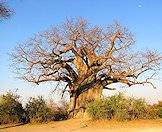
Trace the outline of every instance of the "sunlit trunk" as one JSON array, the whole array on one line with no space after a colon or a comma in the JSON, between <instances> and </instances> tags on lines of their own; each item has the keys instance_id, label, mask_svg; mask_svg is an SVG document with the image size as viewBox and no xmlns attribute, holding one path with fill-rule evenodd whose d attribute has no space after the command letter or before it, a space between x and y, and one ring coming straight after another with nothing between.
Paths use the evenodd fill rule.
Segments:
<instances>
[{"instance_id":1,"label":"sunlit trunk","mask_svg":"<svg viewBox=\"0 0 162 132\"><path fill-rule=\"evenodd\" d=\"M86 106L89 102L100 99L101 97L102 92L102 88L98 87L100 86L95 86L95 87L88 90L89 91L84 92L77 97L76 99L75 114L76 116L79 112L81 114L85 112Z\"/></svg>"},{"instance_id":2,"label":"sunlit trunk","mask_svg":"<svg viewBox=\"0 0 162 132\"><path fill-rule=\"evenodd\" d=\"M89 91L84 92L78 96L77 100L76 101L76 109L78 109L83 108L84 109L86 104L91 101L93 101L99 99L100 99L102 91L102 89L97 87L94 87L94 88L87 90Z\"/></svg>"},{"instance_id":3,"label":"sunlit trunk","mask_svg":"<svg viewBox=\"0 0 162 132\"><path fill-rule=\"evenodd\" d=\"M89 91L84 92L77 97L78 96L72 95L70 98L69 114L69 118L71 118L75 116L79 113L84 113L86 108L86 105L91 101L97 100L101 98L102 90L102 88L97 85L96 87L95 85L95 87L88 90Z\"/></svg>"},{"instance_id":4,"label":"sunlit trunk","mask_svg":"<svg viewBox=\"0 0 162 132\"><path fill-rule=\"evenodd\" d=\"M72 95L70 98L69 112L69 118L73 117L75 113L76 101L76 95Z\"/></svg>"}]
</instances>

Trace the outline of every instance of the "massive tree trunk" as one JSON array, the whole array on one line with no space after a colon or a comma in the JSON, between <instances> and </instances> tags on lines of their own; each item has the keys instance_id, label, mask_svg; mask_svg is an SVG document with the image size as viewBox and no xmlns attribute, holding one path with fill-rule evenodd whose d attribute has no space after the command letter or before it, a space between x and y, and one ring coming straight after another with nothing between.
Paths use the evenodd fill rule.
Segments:
<instances>
[{"instance_id":1,"label":"massive tree trunk","mask_svg":"<svg viewBox=\"0 0 162 132\"><path fill-rule=\"evenodd\" d=\"M75 109L79 111L83 111L83 113L86 107L86 104L91 101L93 101L101 98L102 90L100 87L96 86L92 88L87 91L82 93L83 94L80 94L76 100L76 108Z\"/></svg>"},{"instance_id":2,"label":"massive tree trunk","mask_svg":"<svg viewBox=\"0 0 162 132\"><path fill-rule=\"evenodd\" d=\"M93 75L92 77L91 75L95 74L95 67L91 68L89 67L95 62L96 58L96 54L89 49L85 47L81 47L83 48L79 49L75 57L74 64L75 64L78 71L78 75L79 75L74 84L77 88L76 89L74 88L76 90L75 105L72 96L70 100L71 107L70 112L74 111L73 112L74 117L77 113L84 113L86 106L87 103L94 100L99 99L100 99L102 91L102 89L101 84L96 81ZM81 54L86 54L88 59L88 62L84 61L86 60L83 61L83 57L85 57L86 56L80 57L83 55ZM85 53L82 52L84 51Z\"/></svg>"},{"instance_id":3,"label":"massive tree trunk","mask_svg":"<svg viewBox=\"0 0 162 132\"><path fill-rule=\"evenodd\" d=\"M85 111L87 103L91 102L92 101L97 100L101 98L102 90L101 86L97 85L93 87L82 93L78 96L71 96L70 99L70 112L69 117L73 117L79 114L83 114Z\"/></svg>"}]
</instances>

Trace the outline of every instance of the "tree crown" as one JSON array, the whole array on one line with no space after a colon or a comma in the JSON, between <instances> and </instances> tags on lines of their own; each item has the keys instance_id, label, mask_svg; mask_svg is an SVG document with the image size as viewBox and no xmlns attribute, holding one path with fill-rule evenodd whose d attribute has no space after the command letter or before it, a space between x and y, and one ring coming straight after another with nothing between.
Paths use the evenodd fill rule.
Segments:
<instances>
[{"instance_id":1,"label":"tree crown","mask_svg":"<svg viewBox=\"0 0 162 132\"><path fill-rule=\"evenodd\" d=\"M11 54L11 59L13 63L14 70L20 79L21 79L38 84L42 82L52 81L63 82L67 84L65 87L64 92L67 91L71 93L75 91L79 94L98 84L104 88L109 89L108 85L114 83L123 83L129 86L137 84L141 84L148 83L155 87L150 80L154 77L153 76L160 67L161 55L155 51L147 50L146 52L140 51L134 51L130 48L135 44L134 38L132 34L126 27L122 27L119 23L115 22L115 23L104 28L99 26L93 26L89 24L86 20L82 19L75 20L68 20L60 26L53 27L49 30L42 33L39 33L29 40L17 46ZM149 73L147 78L146 76L144 80L139 79L145 72Z\"/></svg>"}]
</instances>

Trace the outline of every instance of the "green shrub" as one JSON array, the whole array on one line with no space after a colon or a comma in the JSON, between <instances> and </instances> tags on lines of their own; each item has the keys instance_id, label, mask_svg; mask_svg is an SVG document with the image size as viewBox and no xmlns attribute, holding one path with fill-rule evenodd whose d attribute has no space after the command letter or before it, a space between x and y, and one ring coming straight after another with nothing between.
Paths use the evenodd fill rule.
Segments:
<instances>
[{"instance_id":1,"label":"green shrub","mask_svg":"<svg viewBox=\"0 0 162 132\"><path fill-rule=\"evenodd\" d=\"M159 110L154 107L149 105L144 101L146 100L140 99L130 98L126 98L123 94L119 93L120 94L109 97L105 99L100 100L89 103L87 110L88 114L94 119L110 119L125 120L142 119L153 119L159 117L157 116L158 111Z\"/></svg>"},{"instance_id":2,"label":"green shrub","mask_svg":"<svg viewBox=\"0 0 162 132\"><path fill-rule=\"evenodd\" d=\"M18 101L19 97L19 96L12 94L14 93L9 92L6 94L4 94L0 96L0 124L14 123L18 123L22 121L23 120L21 120L23 116L25 113L24 108L23 110L22 104Z\"/></svg>"},{"instance_id":3,"label":"green shrub","mask_svg":"<svg viewBox=\"0 0 162 132\"><path fill-rule=\"evenodd\" d=\"M160 107L159 110L159 117L162 118L162 107Z\"/></svg>"},{"instance_id":4,"label":"green shrub","mask_svg":"<svg viewBox=\"0 0 162 132\"><path fill-rule=\"evenodd\" d=\"M27 112L31 123L35 123L33 122L40 123L45 122L58 120L62 120L67 119L67 111L62 107L58 107L55 103L48 105L45 100L44 100L42 96L38 96L37 98L30 98L30 99L26 105L26 112Z\"/></svg>"},{"instance_id":5,"label":"green shrub","mask_svg":"<svg viewBox=\"0 0 162 132\"><path fill-rule=\"evenodd\" d=\"M31 123L32 122L39 122L39 123L43 122L47 122L49 118L51 115L51 110L48 108L46 103L42 96L38 96L37 98L33 98L31 97L26 105L25 109L29 117Z\"/></svg>"},{"instance_id":6,"label":"green shrub","mask_svg":"<svg viewBox=\"0 0 162 132\"><path fill-rule=\"evenodd\" d=\"M162 101L159 101L157 105L156 103L155 106L158 110L158 115L161 119L162 117Z\"/></svg>"}]
</instances>

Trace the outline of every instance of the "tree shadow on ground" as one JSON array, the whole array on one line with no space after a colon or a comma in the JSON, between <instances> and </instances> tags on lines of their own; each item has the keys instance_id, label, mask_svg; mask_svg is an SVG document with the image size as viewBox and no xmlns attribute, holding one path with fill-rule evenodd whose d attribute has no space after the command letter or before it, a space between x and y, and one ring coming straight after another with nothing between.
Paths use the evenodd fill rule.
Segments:
<instances>
[{"instance_id":1,"label":"tree shadow on ground","mask_svg":"<svg viewBox=\"0 0 162 132\"><path fill-rule=\"evenodd\" d=\"M20 126L27 124L28 123L19 123L21 124L17 124L7 125L0 127L0 130L10 128Z\"/></svg>"}]
</instances>

